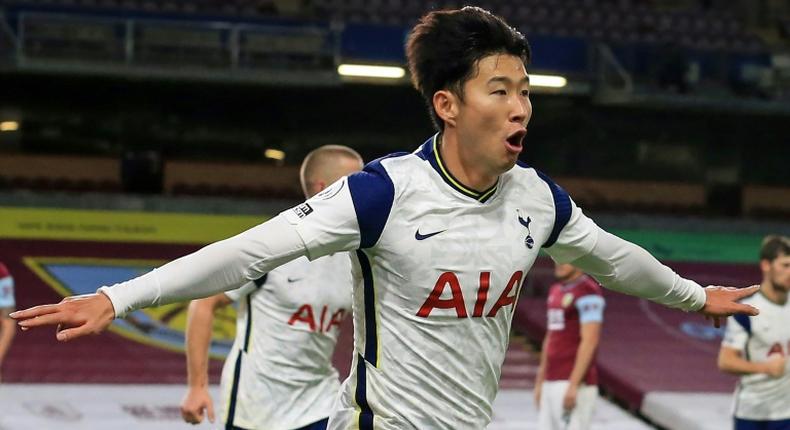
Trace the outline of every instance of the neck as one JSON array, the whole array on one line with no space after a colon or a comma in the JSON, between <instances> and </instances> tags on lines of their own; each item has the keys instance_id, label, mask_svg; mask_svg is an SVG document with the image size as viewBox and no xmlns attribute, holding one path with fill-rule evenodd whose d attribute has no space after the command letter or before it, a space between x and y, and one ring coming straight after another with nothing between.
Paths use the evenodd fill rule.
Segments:
<instances>
[{"instance_id":1,"label":"neck","mask_svg":"<svg viewBox=\"0 0 790 430\"><path fill-rule=\"evenodd\" d=\"M564 284L568 284L573 282L580 278L583 274L583 272L577 271L578 272L574 272L561 281Z\"/></svg>"},{"instance_id":2,"label":"neck","mask_svg":"<svg viewBox=\"0 0 790 430\"><path fill-rule=\"evenodd\" d=\"M780 305L784 305L787 301L788 297L788 292L777 288L774 285L770 280L764 280L761 284L761 288L760 290L764 296L770 300L770 301Z\"/></svg>"},{"instance_id":3,"label":"neck","mask_svg":"<svg viewBox=\"0 0 790 430\"><path fill-rule=\"evenodd\" d=\"M475 159L475 155L464 151L464 145L461 145L457 134L446 129L438 136L437 149L442 160L445 166L453 177L459 181L465 186L479 192L485 191L496 184L498 178L498 174L486 172L483 166Z\"/></svg>"}]
</instances>

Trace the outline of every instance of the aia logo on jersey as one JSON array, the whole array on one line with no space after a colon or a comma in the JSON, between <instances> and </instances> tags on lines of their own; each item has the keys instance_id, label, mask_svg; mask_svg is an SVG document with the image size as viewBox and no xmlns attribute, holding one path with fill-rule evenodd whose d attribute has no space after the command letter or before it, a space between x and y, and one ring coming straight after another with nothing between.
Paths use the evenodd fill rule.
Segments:
<instances>
[{"instance_id":1,"label":"aia logo on jersey","mask_svg":"<svg viewBox=\"0 0 790 430\"><path fill-rule=\"evenodd\" d=\"M339 327L345 317L346 311L342 308L329 315L330 311L326 305L321 308L320 319L315 318L316 314L313 308L310 304L303 304L297 311L293 313L288 322L288 324L292 326L297 323L305 324L311 332L328 333L333 327Z\"/></svg>"},{"instance_id":2,"label":"aia logo on jersey","mask_svg":"<svg viewBox=\"0 0 790 430\"><path fill-rule=\"evenodd\" d=\"M534 247L534 240L531 235L530 227L529 226L531 222L531 217L527 216L526 220L522 217L519 210L517 210L518 218L519 223L527 229L527 235L525 239L525 244L529 250Z\"/></svg>"},{"instance_id":3,"label":"aia logo on jersey","mask_svg":"<svg viewBox=\"0 0 790 430\"><path fill-rule=\"evenodd\" d=\"M294 213L301 219L307 216L313 212L313 208L307 203L303 203L293 208Z\"/></svg>"},{"instance_id":4,"label":"aia logo on jersey","mask_svg":"<svg viewBox=\"0 0 790 430\"><path fill-rule=\"evenodd\" d=\"M439 277L432 291L419 310L416 315L425 318L429 317L433 309L455 309L457 318L469 318L467 307L460 283L456 274L452 272L444 272ZM487 313L483 312L488 300L491 272L481 272L472 316L473 318L486 317L494 317L501 308L516 303L523 276L523 271L518 271L513 274L497 300ZM450 289L452 297L448 299L441 298L446 288ZM514 287L516 287L515 293L510 294ZM511 311L515 309L515 304Z\"/></svg>"}]
</instances>

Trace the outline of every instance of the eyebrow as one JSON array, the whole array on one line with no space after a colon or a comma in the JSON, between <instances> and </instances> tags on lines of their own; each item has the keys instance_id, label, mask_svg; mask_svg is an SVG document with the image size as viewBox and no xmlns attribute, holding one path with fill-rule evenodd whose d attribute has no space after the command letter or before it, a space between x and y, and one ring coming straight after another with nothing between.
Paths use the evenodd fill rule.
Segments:
<instances>
[{"instance_id":1,"label":"eyebrow","mask_svg":"<svg viewBox=\"0 0 790 430\"><path fill-rule=\"evenodd\" d=\"M512 81L509 77L503 76L495 76L488 80L487 84L495 83L497 82L501 82L507 84L512 82ZM525 83L528 84L530 83L529 75L527 75L523 77L523 78L519 80L519 84Z\"/></svg>"}]
</instances>

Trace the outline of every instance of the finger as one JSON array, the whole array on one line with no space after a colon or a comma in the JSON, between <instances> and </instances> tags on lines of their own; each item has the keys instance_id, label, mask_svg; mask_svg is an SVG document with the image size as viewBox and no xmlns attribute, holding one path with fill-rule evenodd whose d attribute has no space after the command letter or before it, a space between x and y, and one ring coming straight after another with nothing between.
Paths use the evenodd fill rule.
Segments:
<instances>
[{"instance_id":1,"label":"finger","mask_svg":"<svg viewBox=\"0 0 790 430\"><path fill-rule=\"evenodd\" d=\"M209 402L207 406L207 410L208 418L211 423L214 423L215 419L213 404L212 402Z\"/></svg>"},{"instance_id":2,"label":"finger","mask_svg":"<svg viewBox=\"0 0 790 430\"><path fill-rule=\"evenodd\" d=\"M48 305L41 305L26 309L13 312L9 314L9 317L16 320L23 320L56 312L60 309L58 304L50 304Z\"/></svg>"},{"instance_id":3,"label":"finger","mask_svg":"<svg viewBox=\"0 0 790 430\"><path fill-rule=\"evenodd\" d=\"M737 289L735 295L737 299L740 299L751 296L760 290L760 285L753 285L753 286Z\"/></svg>"},{"instance_id":4,"label":"finger","mask_svg":"<svg viewBox=\"0 0 790 430\"><path fill-rule=\"evenodd\" d=\"M28 319L18 321L19 326L28 328L37 327L48 325L68 324L69 322L65 314L59 311L54 313L50 313L38 316Z\"/></svg>"},{"instance_id":5,"label":"finger","mask_svg":"<svg viewBox=\"0 0 790 430\"><path fill-rule=\"evenodd\" d=\"M77 327L74 327L57 332L56 336L57 340L63 342L67 342L92 333L91 329L86 325L82 325Z\"/></svg>"},{"instance_id":6,"label":"finger","mask_svg":"<svg viewBox=\"0 0 790 430\"><path fill-rule=\"evenodd\" d=\"M745 304L736 304L734 310L735 313L740 313L752 316L755 316L759 314L759 309L751 305Z\"/></svg>"}]
</instances>

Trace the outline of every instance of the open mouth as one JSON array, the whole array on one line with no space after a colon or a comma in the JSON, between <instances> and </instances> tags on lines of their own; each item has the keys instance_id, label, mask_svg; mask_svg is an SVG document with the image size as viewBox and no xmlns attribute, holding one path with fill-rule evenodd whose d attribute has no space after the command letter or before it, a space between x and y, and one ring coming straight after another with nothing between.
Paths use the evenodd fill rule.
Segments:
<instances>
[{"instance_id":1,"label":"open mouth","mask_svg":"<svg viewBox=\"0 0 790 430\"><path fill-rule=\"evenodd\" d=\"M522 151L523 145L523 140L527 133L526 129L522 129L510 134L505 140L507 148L509 152L518 153Z\"/></svg>"}]
</instances>

